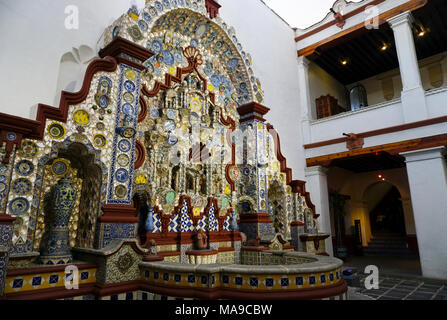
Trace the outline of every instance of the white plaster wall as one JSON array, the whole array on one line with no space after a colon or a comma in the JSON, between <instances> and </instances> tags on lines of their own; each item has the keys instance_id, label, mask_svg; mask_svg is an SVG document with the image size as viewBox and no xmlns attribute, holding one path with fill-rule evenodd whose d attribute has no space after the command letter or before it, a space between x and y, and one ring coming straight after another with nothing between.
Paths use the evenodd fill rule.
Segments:
<instances>
[{"instance_id":1,"label":"white plaster wall","mask_svg":"<svg viewBox=\"0 0 447 320\"><path fill-rule=\"evenodd\" d=\"M266 118L275 128L278 132L280 137L282 153L287 159L287 164L293 171L293 178L303 180L305 163L301 139L299 99L298 69L296 47L294 40L295 33L291 27L259 0L220 0L219 3L223 6L220 10L220 16L230 25L234 25L238 37L245 50L252 55L255 74L259 77L265 93L265 100L264 105L271 109Z\"/></svg>"},{"instance_id":2,"label":"white plaster wall","mask_svg":"<svg viewBox=\"0 0 447 320\"><path fill-rule=\"evenodd\" d=\"M373 109L364 109L350 113L342 114L338 117L332 118L327 118L313 122L311 125L311 138L312 142L318 142L343 137L342 133L357 133L399 125L403 123L403 118L402 105L400 101L393 104Z\"/></svg>"},{"instance_id":3,"label":"white plaster wall","mask_svg":"<svg viewBox=\"0 0 447 320\"><path fill-rule=\"evenodd\" d=\"M338 104L344 108L347 108L345 87L333 77L328 73L316 64L312 62L309 65L309 87L310 94L312 115L312 119L317 119L316 112L316 99L324 95L330 95L334 97L338 100Z\"/></svg>"},{"instance_id":4,"label":"white plaster wall","mask_svg":"<svg viewBox=\"0 0 447 320\"><path fill-rule=\"evenodd\" d=\"M374 76L348 85L346 86L348 90L358 84L362 84L366 89L368 101L368 105L371 106L380 103L386 102L383 92L381 79L387 74L396 74L392 76L394 88L394 98L398 98L401 96L402 86L401 75L400 77L399 69L395 69ZM420 71L422 84L423 88L427 91L436 90L430 82L429 74L428 69L430 65L421 66L421 60L420 62ZM447 86L447 58L445 58L447 52L445 52L441 55L444 56L440 62L444 81L442 86ZM428 104L429 109L431 104Z\"/></svg>"},{"instance_id":5,"label":"white plaster wall","mask_svg":"<svg viewBox=\"0 0 447 320\"><path fill-rule=\"evenodd\" d=\"M429 114L430 117L438 117L445 116L447 113L447 86L442 88L428 92L426 93L426 97Z\"/></svg>"},{"instance_id":6,"label":"white plaster wall","mask_svg":"<svg viewBox=\"0 0 447 320\"><path fill-rule=\"evenodd\" d=\"M93 1L77 0L41 0L37 1L21 0L0 0L0 41L2 48L0 55L0 94L2 101L0 105L0 112L4 112L27 118L33 119L36 111L34 107L39 103L53 105L55 98L59 95L56 91L61 59L64 54L83 45L93 48L97 51L97 43L106 27L110 25L114 20L126 12L132 3L138 4L141 9L145 0L97 0ZM76 5L79 9L79 30L67 30L64 23L67 16L64 9L69 5ZM74 78L79 76L78 72L73 73Z\"/></svg>"}]
</instances>

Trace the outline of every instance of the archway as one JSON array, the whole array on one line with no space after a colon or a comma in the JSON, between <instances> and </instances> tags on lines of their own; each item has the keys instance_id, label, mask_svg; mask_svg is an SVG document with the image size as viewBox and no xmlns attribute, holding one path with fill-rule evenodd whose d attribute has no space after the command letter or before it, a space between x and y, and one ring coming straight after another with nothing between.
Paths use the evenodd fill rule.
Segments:
<instances>
[{"instance_id":1,"label":"archway","mask_svg":"<svg viewBox=\"0 0 447 320\"><path fill-rule=\"evenodd\" d=\"M40 170L42 179L41 192L41 196L36 208L37 212L33 242L33 249L41 252L42 246L46 245L46 238L48 234L48 227L53 218L53 209L51 206L52 188L62 177L69 176L74 182L74 186L76 190L76 201L68 223L70 238L70 247L93 247L97 218L99 214L101 205L101 201L103 197L101 188L103 179L101 164L96 158L95 154L91 153L88 147L81 143L75 142L68 145L60 145L55 147L57 151L52 158L45 157L41 159Z\"/></svg>"},{"instance_id":2,"label":"archway","mask_svg":"<svg viewBox=\"0 0 447 320\"><path fill-rule=\"evenodd\" d=\"M388 182L377 182L367 188L364 195L364 199L366 204L370 220L371 230L372 234L375 235L382 233L387 233L391 234L404 235L406 234L404 213L401 199L401 195L399 191L395 186Z\"/></svg>"},{"instance_id":3,"label":"archway","mask_svg":"<svg viewBox=\"0 0 447 320\"><path fill-rule=\"evenodd\" d=\"M409 244L407 234L405 217L402 194L396 186L389 182L384 181L374 183L367 187L363 195L366 213L369 218L369 228L371 232L371 238L364 248L364 254L368 256L391 256L414 257L416 252Z\"/></svg>"}]
</instances>

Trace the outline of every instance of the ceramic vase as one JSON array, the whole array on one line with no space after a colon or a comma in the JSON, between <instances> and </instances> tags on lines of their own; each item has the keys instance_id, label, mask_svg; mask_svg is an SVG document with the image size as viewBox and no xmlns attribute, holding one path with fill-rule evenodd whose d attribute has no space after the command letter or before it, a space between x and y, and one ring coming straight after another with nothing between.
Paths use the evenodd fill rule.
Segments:
<instances>
[{"instance_id":1,"label":"ceramic vase","mask_svg":"<svg viewBox=\"0 0 447 320\"><path fill-rule=\"evenodd\" d=\"M52 206L54 215L49 228L48 239L41 252L40 260L44 264L54 265L55 264L66 264L72 262L72 257L70 247L69 230L68 226L70 217L76 200L76 190L73 185L73 180L69 177L62 177L56 186L52 201Z\"/></svg>"}]
</instances>

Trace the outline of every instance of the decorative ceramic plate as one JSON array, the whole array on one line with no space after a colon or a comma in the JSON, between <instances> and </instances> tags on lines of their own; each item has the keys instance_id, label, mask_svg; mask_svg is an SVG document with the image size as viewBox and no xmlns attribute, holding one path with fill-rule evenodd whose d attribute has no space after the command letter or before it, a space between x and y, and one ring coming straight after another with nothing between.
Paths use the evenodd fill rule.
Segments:
<instances>
[{"instance_id":1,"label":"decorative ceramic plate","mask_svg":"<svg viewBox=\"0 0 447 320\"><path fill-rule=\"evenodd\" d=\"M150 114L152 118L157 118L159 117L159 113L158 109L151 109Z\"/></svg>"},{"instance_id":2,"label":"decorative ceramic plate","mask_svg":"<svg viewBox=\"0 0 447 320\"><path fill-rule=\"evenodd\" d=\"M164 123L164 129L169 132L171 132L175 130L176 128L176 123L172 120L166 120Z\"/></svg>"},{"instance_id":3,"label":"decorative ceramic plate","mask_svg":"<svg viewBox=\"0 0 447 320\"><path fill-rule=\"evenodd\" d=\"M194 198L193 203L192 203L194 207L201 207L205 206L205 201L202 197L198 196Z\"/></svg>"},{"instance_id":4,"label":"decorative ceramic plate","mask_svg":"<svg viewBox=\"0 0 447 320\"><path fill-rule=\"evenodd\" d=\"M32 162L27 160L23 160L16 164L16 170L19 175L26 176L30 175L33 171L34 170L34 166Z\"/></svg>"},{"instance_id":5,"label":"decorative ceramic plate","mask_svg":"<svg viewBox=\"0 0 447 320\"><path fill-rule=\"evenodd\" d=\"M10 141L15 141L17 137L17 136L14 132L11 132L7 133L7 139Z\"/></svg>"},{"instance_id":6,"label":"decorative ceramic plate","mask_svg":"<svg viewBox=\"0 0 447 320\"><path fill-rule=\"evenodd\" d=\"M181 16L177 19L177 23L178 25L182 25L184 24L186 20L186 16L183 15Z\"/></svg>"},{"instance_id":7,"label":"decorative ceramic plate","mask_svg":"<svg viewBox=\"0 0 447 320\"><path fill-rule=\"evenodd\" d=\"M128 171L126 169L120 168L115 172L115 176L118 182L119 182L123 183L127 181L129 177Z\"/></svg>"},{"instance_id":8,"label":"decorative ceramic plate","mask_svg":"<svg viewBox=\"0 0 447 320\"><path fill-rule=\"evenodd\" d=\"M143 31L147 31L148 29L148 24L143 20L139 20L138 23L139 28Z\"/></svg>"},{"instance_id":9,"label":"decorative ceramic plate","mask_svg":"<svg viewBox=\"0 0 447 320\"><path fill-rule=\"evenodd\" d=\"M90 121L90 116L88 112L84 110L79 110L74 113L73 117L76 123L80 125L87 125Z\"/></svg>"},{"instance_id":10,"label":"decorative ceramic plate","mask_svg":"<svg viewBox=\"0 0 447 320\"><path fill-rule=\"evenodd\" d=\"M196 38L202 38L205 34L207 31L207 24L202 24L197 27L195 35L196 35Z\"/></svg>"},{"instance_id":11,"label":"decorative ceramic plate","mask_svg":"<svg viewBox=\"0 0 447 320\"><path fill-rule=\"evenodd\" d=\"M228 60L227 65L230 69L236 68L239 64L239 60L237 58L233 58Z\"/></svg>"},{"instance_id":12,"label":"decorative ceramic plate","mask_svg":"<svg viewBox=\"0 0 447 320\"><path fill-rule=\"evenodd\" d=\"M103 131L105 128L105 124L103 122L99 122L96 124L96 128L101 131Z\"/></svg>"},{"instance_id":13,"label":"decorative ceramic plate","mask_svg":"<svg viewBox=\"0 0 447 320\"><path fill-rule=\"evenodd\" d=\"M130 160L128 156L126 154L122 154L117 157L117 161L120 166L125 167L129 164Z\"/></svg>"},{"instance_id":14,"label":"decorative ceramic plate","mask_svg":"<svg viewBox=\"0 0 447 320\"><path fill-rule=\"evenodd\" d=\"M105 108L109 105L109 101L110 101L108 96L103 94L97 94L95 98L95 99L97 103L101 108Z\"/></svg>"},{"instance_id":15,"label":"decorative ceramic plate","mask_svg":"<svg viewBox=\"0 0 447 320\"><path fill-rule=\"evenodd\" d=\"M175 60L179 63L182 63L183 61L183 53L180 51L176 51L174 52L174 56Z\"/></svg>"},{"instance_id":16,"label":"decorative ceramic plate","mask_svg":"<svg viewBox=\"0 0 447 320\"><path fill-rule=\"evenodd\" d=\"M169 109L165 112L167 113L167 117L170 119L174 120L176 118L177 114L176 110L170 109Z\"/></svg>"},{"instance_id":17,"label":"decorative ceramic plate","mask_svg":"<svg viewBox=\"0 0 447 320\"><path fill-rule=\"evenodd\" d=\"M135 84L132 81L128 80L126 82L125 80L124 87L125 89L130 92L134 92L136 87L135 88Z\"/></svg>"},{"instance_id":18,"label":"decorative ceramic plate","mask_svg":"<svg viewBox=\"0 0 447 320\"><path fill-rule=\"evenodd\" d=\"M151 22L152 20L151 16L150 15L150 14L145 12L143 15L143 19L147 22Z\"/></svg>"},{"instance_id":19,"label":"decorative ceramic plate","mask_svg":"<svg viewBox=\"0 0 447 320\"><path fill-rule=\"evenodd\" d=\"M158 11L162 11L163 9L163 8L162 4L158 1L156 1L154 5L155 7Z\"/></svg>"},{"instance_id":20,"label":"decorative ceramic plate","mask_svg":"<svg viewBox=\"0 0 447 320\"><path fill-rule=\"evenodd\" d=\"M136 131L135 129L130 127L126 127L125 129L120 132L120 135L125 138L129 139L134 137L136 133Z\"/></svg>"},{"instance_id":21,"label":"decorative ceramic plate","mask_svg":"<svg viewBox=\"0 0 447 320\"><path fill-rule=\"evenodd\" d=\"M151 129L153 129L153 127L154 127L156 123L155 122L153 119L148 119L147 122L148 127Z\"/></svg>"},{"instance_id":22,"label":"decorative ceramic plate","mask_svg":"<svg viewBox=\"0 0 447 320\"><path fill-rule=\"evenodd\" d=\"M192 47L196 47L197 49L198 45L198 40L193 38L192 40L191 38L190 44Z\"/></svg>"},{"instance_id":23,"label":"decorative ceramic plate","mask_svg":"<svg viewBox=\"0 0 447 320\"><path fill-rule=\"evenodd\" d=\"M159 53L162 49L162 45L158 40L154 40L152 43L152 48L155 53Z\"/></svg>"},{"instance_id":24,"label":"decorative ceramic plate","mask_svg":"<svg viewBox=\"0 0 447 320\"><path fill-rule=\"evenodd\" d=\"M127 30L130 35L133 39L134 41L138 41L143 39L143 36L139 28L135 25L133 26L128 28Z\"/></svg>"},{"instance_id":25,"label":"decorative ceramic plate","mask_svg":"<svg viewBox=\"0 0 447 320\"><path fill-rule=\"evenodd\" d=\"M57 123L52 123L48 128L48 132L51 138L56 139L58 140L63 138L65 134L65 128L61 125Z\"/></svg>"},{"instance_id":26,"label":"decorative ceramic plate","mask_svg":"<svg viewBox=\"0 0 447 320\"><path fill-rule=\"evenodd\" d=\"M165 64L169 66L173 65L175 60L173 55L170 51L166 50L163 50L162 55L163 53L163 60Z\"/></svg>"},{"instance_id":27,"label":"decorative ceramic plate","mask_svg":"<svg viewBox=\"0 0 447 320\"><path fill-rule=\"evenodd\" d=\"M215 87L219 87L221 83L220 78L220 77L216 75L212 75L211 78L211 82Z\"/></svg>"},{"instance_id":28,"label":"decorative ceramic plate","mask_svg":"<svg viewBox=\"0 0 447 320\"><path fill-rule=\"evenodd\" d=\"M11 213L14 215L21 215L25 214L28 210L30 206L29 201L26 199L22 197L18 197L20 198L16 198L10 202L9 206L10 212Z\"/></svg>"},{"instance_id":29,"label":"decorative ceramic plate","mask_svg":"<svg viewBox=\"0 0 447 320\"><path fill-rule=\"evenodd\" d=\"M173 203L175 201L176 197L176 192L174 191L169 191L168 193L167 191L166 197L166 199L165 197L167 203Z\"/></svg>"},{"instance_id":30,"label":"decorative ceramic plate","mask_svg":"<svg viewBox=\"0 0 447 320\"><path fill-rule=\"evenodd\" d=\"M127 103L122 106L122 110L124 114L131 116L135 114L135 110L133 106L131 104Z\"/></svg>"},{"instance_id":31,"label":"decorative ceramic plate","mask_svg":"<svg viewBox=\"0 0 447 320\"><path fill-rule=\"evenodd\" d=\"M125 77L130 80L132 81L136 81L137 79L137 74L134 70L130 69L129 69L125 71Z\"/></svg>"},{"instance_id":32,"label":"decorative ceramic plate","mask_svg":"<svg viewBox=\"0 0 447 320\"><path fill-rule=\"evenodd\" d=\"M232 166L230 169L230 176L233 181L237 181L237 178L238 180L240 174L240 170L235 166Z\"/></svg>"},{"instance_id":33,"label":"decorative ceramic plate","mask_svg":"<svg viewBox=\"0 0 447 320\"><path fill-rule=\"evenodd\" d=\"M128 103L132 104L134 101L134 95L132 93L128 92L126 92L123 96L124 101L127 103Z\"/></svg>"},{"instance_id":34,"label":"decorative ceramic plate","mask_svg":"<svg viewBox=\"0 0 447 320\"><path fill-rule=\"evenodd\" d=\"M32 185L31 181L25 178L18 178L20 179L16 179L12 184L12 191L19 195L25 195L29 194L32 189Z\"/></svg>"},{"instance_id":35,"label":"decorative ceramic plate","mask_svg":"<svg viewBox=\"0 0 447 320\"><path fill-rule=\"evenodd\" d=\"M37 145L33 142L28 140L24 140L23 142L22 140L22 147L19 151L19 153L22 157L31 158L35 156L37 152Z\"/></svg>"},{"instance_id":36,"label":"decorative ceramic plate","mask_svg":"<svg viewBox=\"0 0 447 320\"><path fill-rule=\"evenodd\" d=\"M154 65L148 60L142 64L146 67L149 73L154 73L155 69Z\"/></svg>"},{"instance_id":37,"label":"decorative ceramic plate","mask_svg":"<svg viewBox=\"0 0 447 320\"><path fill-rule=\"evenodd\" d=\"M174 144L175 146L178 142L178 138L176 136L172 135L170 135L168 139L168 144L173 146Z\"/></svg>"},{"instance_id":38,"label":"decorative ceramic plate","mask_svg":"<svg viewBox=\"0 0 447 320\"><path fill-rule=\"evenodd\" d=\"M127 193L127 189L126 187L122 185L118 185L115 189L115 194L118 198L122 198L121 199L126 197Z\"/></svg>"},{"instance_id":39,"label":"decorative ceramic plate","mask_svg":"<svg viewBox=\"0 0 447 320\"><path fill-rule=\"evenodd\" d=\"M106 137L102 134L96 134L93 138L93 143L95 147L101 149L105 147L107 143L107 141Z\"/></svg>"},{"instance_id":40,"label":"decorative ceramic plate","mask_svg":"<svg viewBox=\"0 0 447 320\"><path fill-rule=\"evenodd\" d=\"M61 160L56 160L53 164L51 168L52 171L54 175L59 176L65 176L68 170L68 165L67 161Z\"/></svg>"},{"instance_id":41,"label":"decorative ceramic plate","mask_svg":"<svg viewBox=\"0 0 447 320\"><path fill-rule=\"evenodd\" d=\"M158 14L157 10L153 7L152 6L149 10L149 12L153 17L154 15L154 17L158 15Z\"/></svg>"},{"instance_id":42,"label":"decorative ceramic plate","mask_svg":"<svg viewBox=\"0 0 447 320\"><path fill-rule=\"evenodd\" d=\"M118 147L121 152L127 152L131 149L131 145L129 141L125 140L120 140L118 143Z\"/></svg>"},{"instance_id":43,"label":"decorative ceramic plate","mask_svg":"<svg viewBox=\"0 0 447 320\"><path fill-rule=\"evenodd\" d=\"M244 168L243 173L246 177L247 176L250 174L250 170L248 168Z\"/></svg>"},{"instance_id":44,"label":"decorative ceramic plate","mask_svg":"<svg viewBox=\"0 0 447 320\"><path fill-rule=\"evenodd\" d=\"M112 33L112 37L115 38L119 35L120 30L119 26L115 26Z\"/></svg>"},{"instance_id":45,"label":"decorative ceramic plate","mask_svg":"<svg viewBox=\"0 0 447 320\"><path fill-rule=\"evenodd\" d=\"M135 179L135 183L140 185L145 184L146 184L148 180L147 179L146 175L144 174L139 174Z\"/></svg>"},{"instance_id":46,"label":"decorative ceramic plate","mask_svg":"<svg viewBox=\"0 0 447 320\"><path fill-rule=\"evenodd\" d=\"M1 193L6 190L7 186L4 182L0 182L0 193Z\"/></svg>"}]
</instances>

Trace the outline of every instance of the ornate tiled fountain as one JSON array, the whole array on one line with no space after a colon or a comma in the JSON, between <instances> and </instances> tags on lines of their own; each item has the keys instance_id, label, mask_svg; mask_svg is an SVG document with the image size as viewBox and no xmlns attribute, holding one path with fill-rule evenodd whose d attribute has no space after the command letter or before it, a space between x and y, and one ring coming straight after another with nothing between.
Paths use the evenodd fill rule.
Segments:
<instances>
[{"instance_id":1,"label":"ornate tiled fountain","mask_svg":"<svg viewBox=\"0 0 447 320\"><path fill-rule=\"evenodd\" d=\"M77 93L63 92L59 108L39 105L37 121L2 114L0 118L1 139L0 192L0 282L4 299L123 299L145 299L162 297L216 299L224 298L297 299L344 298L346 285L340 274L341 260L326 256L324 242L328 235L318 233L318 216L302 181L292 180L292 174L280 150L279 138L272 125L265 123L264 115L270 110L263 105L263 90L252 69L251 56L243 50L232 27L227 26L218 16L211 21L206 10L216 13L207 1L148 1L142 12L131 9L106 30L103 48L87 69L82 89ZM79 283L78 289L68 290L65 285Z\"/></svg>"}]
</instances>

